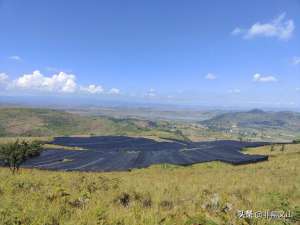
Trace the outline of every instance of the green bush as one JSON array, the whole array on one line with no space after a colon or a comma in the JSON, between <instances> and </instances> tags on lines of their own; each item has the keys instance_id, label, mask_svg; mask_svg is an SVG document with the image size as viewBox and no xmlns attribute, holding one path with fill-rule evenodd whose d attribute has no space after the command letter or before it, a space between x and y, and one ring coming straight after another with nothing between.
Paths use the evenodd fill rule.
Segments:
<instances>
[{"instance_id":1,"label":"green bush","mask_svg":"<svg viewBox=\"0 0 300 225\"><path fill-rule=\"evenodd\" d=\"M300 142L300 138L298 139L293 140L294 145L295 144L299 144Z\"/></svg>"},{"instance_id":2,"label":"green bush","mask_svg":"<svg viewBox=\"0 0 300 225\"><path fill-rule=\"evenodd\" d=\"M11 143L3 144L0 148L0 162L4 163L4 166L8 166L13 174L17 171L18 171L22 163L26 161L26 159L37 156L41 153L42 149L42 146L40 142L34 141L30 143L25 141L19 142L21 141L17 140L13 143Z\"/></svg>"}]
</instances>

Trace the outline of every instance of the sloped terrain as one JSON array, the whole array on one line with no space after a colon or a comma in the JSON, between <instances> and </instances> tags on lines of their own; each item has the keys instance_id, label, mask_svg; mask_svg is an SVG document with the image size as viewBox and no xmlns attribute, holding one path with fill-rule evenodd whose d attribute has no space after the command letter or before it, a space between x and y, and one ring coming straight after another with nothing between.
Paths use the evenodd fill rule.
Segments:
<instances>
[{"instance_id":1,"label":"sloped terrain","mask_svg":"<svg viewBox=\"0 0 300 225\"><path fill-rule=\"evenodd\" d=\"M244 112L231 112L222 114L215 117L211 119L201 122L203 124L211 128L220 129L229 129L237 127L241 128L268 129L284 129L299 132L300 130L300 113L294 112L268 112L256 109L250 111Z\"/></svg>"},{"instance_id":2,"label":"sloped terrain","mask_svg":"<svg viewBox=\"0 0 300 225\"><path fill-rule=\"evenodd\" d=\"M299 171L300 159L300 144L286 145L285 151L281 151L281 146L276 146L274 150L270 152L270 146L246 149L244 153L251 154L269 155L269 160L260 163L235 166L218 162L201 163L186 167L166 165L156 165L148 168L132 170L128 172L109 172L103 173L54 171L31 169L21 169L18 175L12 176L8 168L0 168L0 220L0 224L74 224L97 225L101 224L114 225L146 225L161 224L184 225L200 224L207 225L238 225L245 224L268 225L299 224L300 218L300 175ZM239 218L236 213L240 210L250 210L257 211L278 211L290 212L291 217L274 219L268 218Z\"/></svg>"},{"instance_id":3,"label":"sloped terrain","mask_svg":"<svg viewBox=\"0 0 300 225\"><path fill-rule=\"evenodd\" d=\"M157 122L148 120L134 119L119 119L103 116L84 116L60 110L32 108L0 108L0 137L17 137L21 136L34 137L57 136L76 135L117 135L140 136L151 136L184 140L185 138L178 130L170 129L171 125L167 122Z\"/></svg>"},{"instance_id":4,"label":"sloped terrain","mask_svg":"<svg viewBox=\"0 0 300 225\"><path fill-rule=\"evenodd\" d=\"M71 147L79 147L87 150L75 150L77 151L50 149L46 150L38 157L28 160L23 166L31 168L37 168L55 170L63 170L96 171L121 171L136 168L144 168L154 164L164 164L187 165L204 162L215 161L220 161L233 164L244 164L267 160L268 156L258 155L247 155L240 152L243 147L258 147L266 143L255 143L232 141L197 142L175 141L167 141L159 142L144 138L134 138L122 136L104 136L102 137L61 137L55 138L52 144Z\"/></svg>"}]
</instances>

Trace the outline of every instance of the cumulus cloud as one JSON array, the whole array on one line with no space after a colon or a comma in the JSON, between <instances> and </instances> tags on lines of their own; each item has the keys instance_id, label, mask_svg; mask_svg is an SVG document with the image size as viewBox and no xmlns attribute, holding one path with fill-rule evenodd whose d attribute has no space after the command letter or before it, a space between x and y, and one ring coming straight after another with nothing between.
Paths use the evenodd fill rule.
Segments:
<instances>
[{"instance_id":1,"label":"cumulus cloud","mask_svg":"<svg viewBox=\"0 0 300 225\"><path fill-rule=\"evenodd\" d=\"M293 60L293 64L296 65L300 65L300 57L294 57Z\"/></svg>"},{"instance_id":2,"label":"cumulus cloud","mask_svg":"<svg viewBox=\"0 0 300 225\"><path fill-rule=\"evenodd\" d=\"M99 94L104 92L104 90L102 86L101 85L97 85L92 84L90 85L86 86L88 87L82 87L80 88L82 91L87 92L91 94Z\"/></svg>"},{"instance_id":3,"label":"cumulus cloud","mask_svg":"<svg viewBox=\"0 0 300 225\"><path fill-rule=\"evenodd\" d=\"M111 94L115 95L120 94L120 90L116 88L111 88L108 93Z\"/></svg>"},{"instance_id":4,"label":"cumulus cloud","mask_svg":"<svg viewBox=\"0 0 300 225\"><path fill-rule=\"evenodd\" d=\"M278 79L273 76L262 76L261 74L257 73L253 75L253 81L258 82L276 82L277 80Z\"/></svg>"},{"instance_id":5,"label":"cumulus cloud","mask_svg":"<svg viewBox=\"0 0 300 225\"><path fill-rule=\"evenodd\" d=\"M12 83L13 88L29 90L34 91L43 91L58 92L71 93L75 92L77 87L75 75L62 72L61 72L50 77L44 76L40 71L36 70L31 74L25 74L17 79Z\"/></svg>"},{"instance_id":6,"label":"cumulus cloud","mask_svg":"<svg viewBox=\"0 0 300 225\"><path fill-rule=\"evenodd\" d=\"M8 90L12 91L25 92L34 92L39 91L37 92L58 93L69 93L71 94L76 93L81 94L79 93L99 94L101 93L106 94L110 94L115 95L120 94L120 90L117 88L112 88L108 91L104 93L104 88L100 85L92 84L85 86L77 84L75 75L70 73L63 72L59 72L54 74L50 76L46 76L42 74L39 70L35 70L30 74L24 74L20 76L14 80L9 80L7 75L4 73L0 73L0 87L5 86Z\"/></svg>"},{"instance_id":7,"label":"cumulus cloud","mask_svg":"<svg viewBox=\"0 0 300 225\"><path fill-rule=\"evenodd\" d=\"M205 79L209 80L213 80L217 79L216 75L212 74L213 73L208 73L205 77Z\"/></svg>"},{"instance_id":8,"label":"cumulus cloud","mask_svg":"<svg viewBox=\"0 0 300 225\"><path fill-rule=\"evenodd\" d=\"M247 29L243 29L238 27L234 29L231 33L234 35L238 35L242 34L244 38L248 39L256 37L275 37L281 40L287 40L291 38L295 29L294 21L290 19L285 19L286 17L286 13L283 13L279 15L279 16L268 23L264 23L258 22L254 24L249 28Z\"/></svg>"}]
</instances>

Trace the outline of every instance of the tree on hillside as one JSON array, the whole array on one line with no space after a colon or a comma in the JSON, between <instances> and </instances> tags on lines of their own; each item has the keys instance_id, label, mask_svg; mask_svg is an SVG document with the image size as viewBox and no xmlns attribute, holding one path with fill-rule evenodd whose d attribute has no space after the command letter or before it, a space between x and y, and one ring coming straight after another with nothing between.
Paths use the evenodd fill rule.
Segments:
<instances>
[{"instance_id":1,"label":"tree on hillside","mask_svg":"<svg viewBox=\"0 0 300 225\"><path fill-rule=\"evenodd\" d=\"M245 133L241 132L239 132L238 137L239 141L242 142L243 141L245 137Z\"/></svg>"},{"instance_id":2,"label":"tree on hillside","mask_svg":"<svg viewBox=\"0 0 300 225\"><path fill-rule=\"evenodd\" d=\"M276 145L272 144L270 150L271 152L275 150L275 146Z\"/></svg>"},{"instance_id":3,"label":"tree on hillside","mask_svg":"<svg viewBox=\"0 0 300 225\"><path fill-rule=\"evenodd\" d=\"M22 163L27 159L36 156L38 156L42 150L42 146L41 143L36 141L29 143L25 141L20 142L19 140L14 141L16 142L5 144L1 146L0 147L0 162L2 161L6 167L7 165L13 174L17 171L18 171Z\"/></svg>"},{"instance_id":4,"label":"tree on hillside","mask_svg":"<svg viewBox=\"0 0 300 225\"><path fill-rule=\"evenodd\" d=\"M280 151L283 151L281 152L285 151L285 144L282 144L281 147Z\"/></svg>"}]
</instances>

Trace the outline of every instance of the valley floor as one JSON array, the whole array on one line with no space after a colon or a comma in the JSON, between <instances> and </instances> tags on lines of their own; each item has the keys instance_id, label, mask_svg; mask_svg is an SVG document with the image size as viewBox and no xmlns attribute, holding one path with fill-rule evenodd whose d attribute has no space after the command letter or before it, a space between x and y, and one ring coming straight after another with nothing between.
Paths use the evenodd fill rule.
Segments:
<instances>
[{"instance_id":1,"label":"valley floor","mask_svg":"<svg viewBox=\"0 0 300 225\"><path fill-rule=\"evenodd\" d=\"M300 145L286 145L285 151L280 151L280 146L271 152L269 146L249 149L247 153L254 154L266 154L270 156L268 161L254 164L234 166L218 162L205 163L184 167L168 165L157 165L144 169L137 169L130 172L91 173L83 172L55 172L30 169L21 169L19 174L11 175L8 169L0 167L0 225L22 224L47 225L133 225L192 225L196 224L207 225L221 224L228 225L254 224L259 225L299 224L300 202ZM290 212L292 217L285 220L281 219L272 219L238 218L237 214L238 210L267 211L282 210L286 212Z\"/></svg>"}]
</instances>

